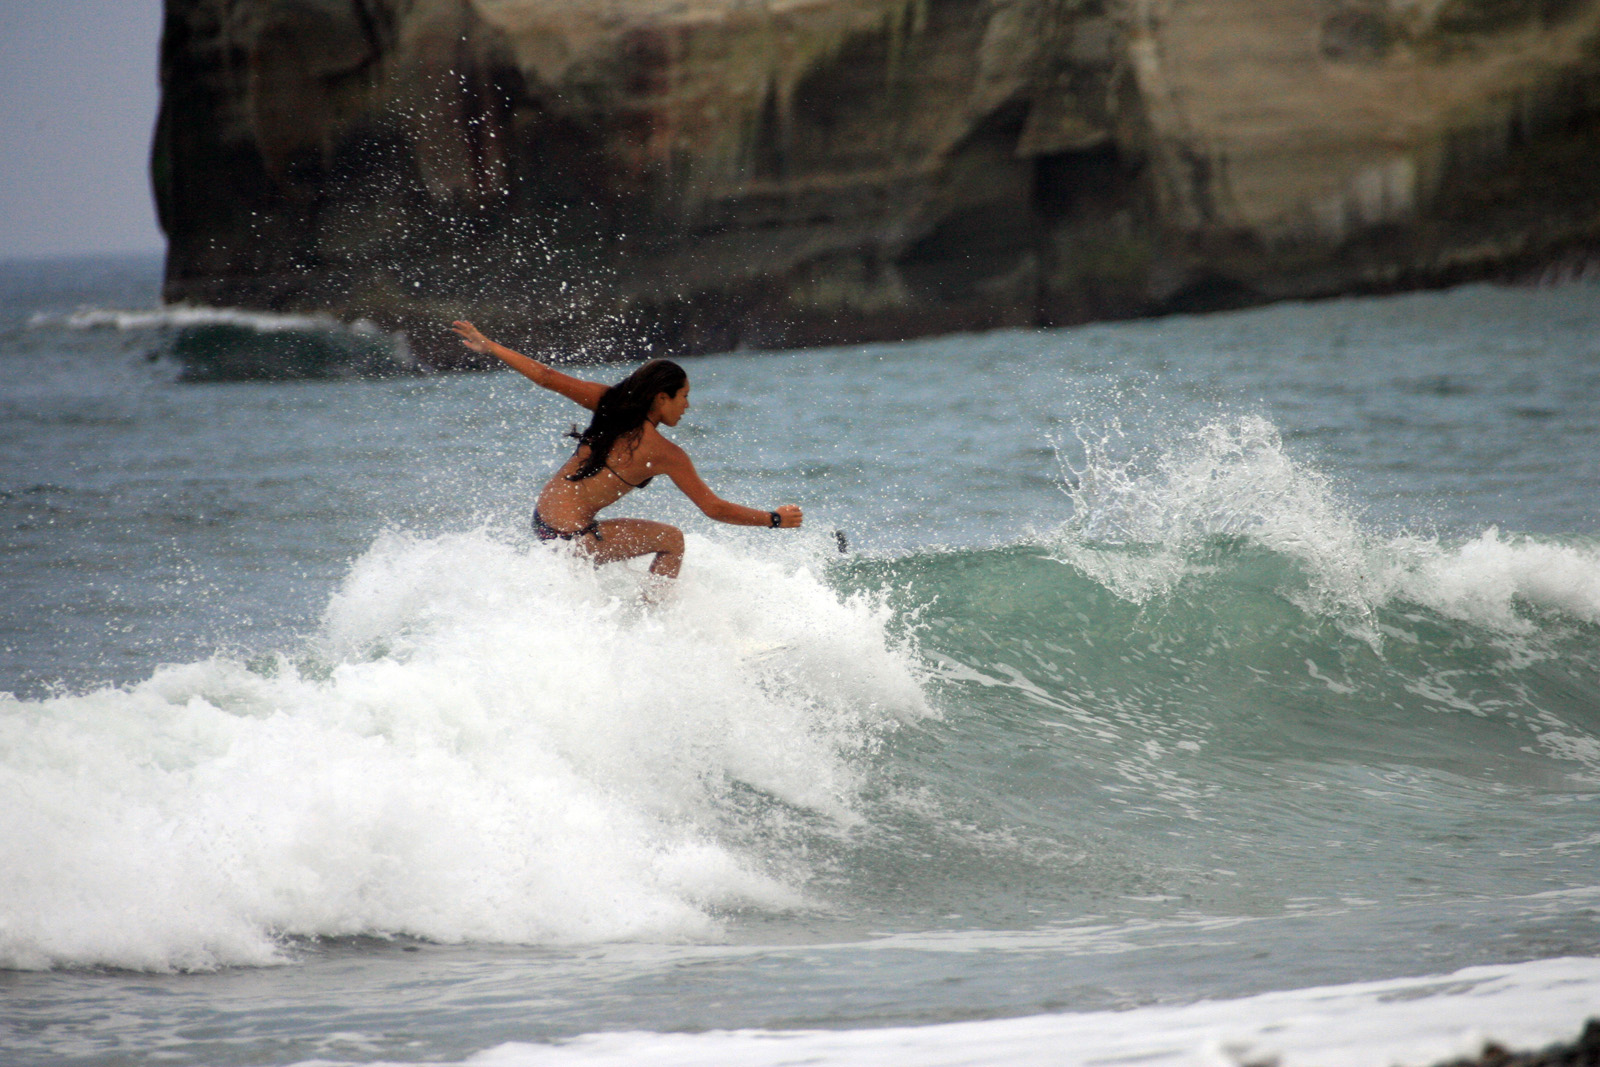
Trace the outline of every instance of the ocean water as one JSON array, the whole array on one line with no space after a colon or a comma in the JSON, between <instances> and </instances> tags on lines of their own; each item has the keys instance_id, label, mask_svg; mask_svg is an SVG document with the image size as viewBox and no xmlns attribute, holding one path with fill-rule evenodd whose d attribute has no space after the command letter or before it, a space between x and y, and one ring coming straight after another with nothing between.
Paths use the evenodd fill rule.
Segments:
<instances>
[{"instance_id":1,"label":"ocean water","mask_svg":"<svg viewBox=\"0 0 1600 1067\"><path fill-rule=\"evenodd\" d=\"M418 376L398 339L332 322L158 306L154 260L10 263L0 268L0 1041L6 1064L589 1063L1432 1063L1490 1038L1530 1046L1574 1035L1600 995L1600 286L1486 287L1110 325L693 359L692 409L674 433L721 495L756 506L801 503L808 525L798 533L716 526L665 485L632 495L614 511L679 522L689 535L685 575L661 604L642 602L641 565L594 568L527 535L530 501L561 456L576 409L512 374Z\"/></svg>"}]
</instances>

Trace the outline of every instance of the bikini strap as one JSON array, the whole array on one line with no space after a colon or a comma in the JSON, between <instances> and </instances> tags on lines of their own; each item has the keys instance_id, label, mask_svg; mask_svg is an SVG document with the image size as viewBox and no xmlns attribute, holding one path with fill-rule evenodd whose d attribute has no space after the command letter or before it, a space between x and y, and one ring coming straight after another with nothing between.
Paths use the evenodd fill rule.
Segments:
<instances>
[{"instance_id":1,"label":"bikini strap","mask_svg":"<svg viewBox=\"0 0 1600 1067\"><path fill-rule=\"evenodd\" d=\"M604 468L609 471L620 481L631 488L636 489L642 488L647 485L653 479L653 475L648 476L642 481L636 484L629 481L607 463Z\"/></svg>"}]
</instances>

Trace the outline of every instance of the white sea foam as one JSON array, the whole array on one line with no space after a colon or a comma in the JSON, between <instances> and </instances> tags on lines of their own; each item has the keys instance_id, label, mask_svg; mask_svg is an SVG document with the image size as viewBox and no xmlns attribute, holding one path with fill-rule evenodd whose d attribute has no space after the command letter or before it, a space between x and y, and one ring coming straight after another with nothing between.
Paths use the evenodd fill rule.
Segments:
<instances>
[{"instance_id":1,"label":"white sea foam","mask_svg":"<svg viewBox=\"0 0 1600 1067\"><path fill-rule=\"evenodd\" d=\"M859 757L904 718L926 714L914 659L886 637L887 610L867 597L840 598L799 562L756 559L718 543L692 538L692 562L674 595L653 610L638 605L639 573L624 566L597 569L549 547L522 548L480 531L430 539L386 534L356 564L330 605L312 655L262 671L225 658L165 667L140 685L36 702L0 702L0 794L10 799L0 830L0 967L103 965L156 970L281 961L283 937L399 933L446 941L548 943L715 937L719 911L803 907L805 871L760 844L798 811L825 823L853 820ZM730 805L732 792L766 799Z\"/></svg>"},{"instance_id":2,"label":"white sea foam","mask_svg":"<svg viewBox=\"0 0 1600 1067\"><path fill-rule=\"evenodd\" d=\"M1516 610L1519 605L1543 614L1563 616L1589 623L1600 623L1600 547L1549 543L1526 537L1506 537L1493 527L1475 539L1449 549L1430 542L1413 553L1413 560L1397 575L1396 588L1400 595L1446 614L1483 625L1514 632L1525 630L1533 625Z\"/></svg>"},{"instance_id":3,"label":"white sea foam","mask_svg":"<svg viewBox=\"0 0 1600 1067\"><path fill-rule=\"evenodd\" d=\"M560 1067L567 1064L756 1067L803 1063L826 1067L1014 1067L1136 1063L1150 1067L1224 1067L1249 1063L1299 1067L1390 1067L1396 1063L1421 1067L1480 1052L1486 1039L1514 1048L1539 1048L1559 1040L1571 1040L1600 1003L1600 959L1554 959L1514 965L1473 967L1446 975L1271 993L1247 998L1117 1012L1050 1015L926 1026L830 1031L717 1031L697 1034L599 1033L556 1045L505 1044L463 1060L473 1067Z\"/></svg>"},{"instance_id":4,"label":"white sea foam","mask_svg":"<svg viewBox=\"0 0 1600 1067\"><path fill-rule=\"evenodd\" d=\"M1507 537L1492 528L1464 544L1448 545L1435 538L1383 536L1371 530L1325 476L1288 456L1276 427L1262 417L1216 420L1148 457L1122 458L1117 433L1080 437L1086 457L1081 467L1065 464L1075 514L1055 543L1059 557L1125 599L1140 602L1171 594L1182 582L1211 571L1210 562L1196 562L1205 541L1232 536L1294 561L1308 588L1290 594L1306 610L1335 617L1372 637L1371 615L1396 600L1420 605L1447 616L1503 633L1528 633L1537 626L1530 616L1557 616L1588 623L1600 622L1600 547Z\"/></svg>"}]
</instances>

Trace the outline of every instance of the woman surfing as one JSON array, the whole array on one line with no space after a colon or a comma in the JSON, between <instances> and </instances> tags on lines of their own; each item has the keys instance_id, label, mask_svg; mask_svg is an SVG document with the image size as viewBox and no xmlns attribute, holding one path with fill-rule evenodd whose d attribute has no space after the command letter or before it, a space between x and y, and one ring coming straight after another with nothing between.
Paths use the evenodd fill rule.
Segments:
<instances>
[{"instance_id":1,"label":"woman surfing","mask_svg":"<svg viewBox=\"0 0 1600 1067\"><path fill-rule=\"evenodd\" d=\"M687 453L660 433L659 425L676 426L689 405L688 375L675 363L661 358L647 362L614 387L573 377L490 340L468 321L456 321L452 327L470 350L497 358L537 384L570 399L594 413L587 429L570 432L578 447L540 492L533 515L534 533L542 540L567 540L584 550L599 564L654 553L649 572L664 578L679 575L685 546L682 532L670 524L635 518L598 519L599 512L658 475L666 475L707 517L729 524L793 529L802 525L802 509L789 503L769 512L721 500L701 479Z\"/></svg>"}]
</instances>

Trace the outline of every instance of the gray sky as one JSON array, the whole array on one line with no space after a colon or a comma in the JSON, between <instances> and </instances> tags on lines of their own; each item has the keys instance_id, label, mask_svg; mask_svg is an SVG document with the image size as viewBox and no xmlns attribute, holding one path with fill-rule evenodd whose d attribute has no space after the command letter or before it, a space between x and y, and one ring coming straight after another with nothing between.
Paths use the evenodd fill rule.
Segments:
<instances>
[{"instance_id":1,"label":"gray sky","mask_svg":"<svg viewBox=\"0 0 1600 1067\"><path fill-rule=\"evenodd\" d=\"M165 246L155 221L147 171L148 151L158 102L157 69L162 0L0 0L0 217L0 259L96 252L157 251Z\"/></svg>"}]
</instances>

